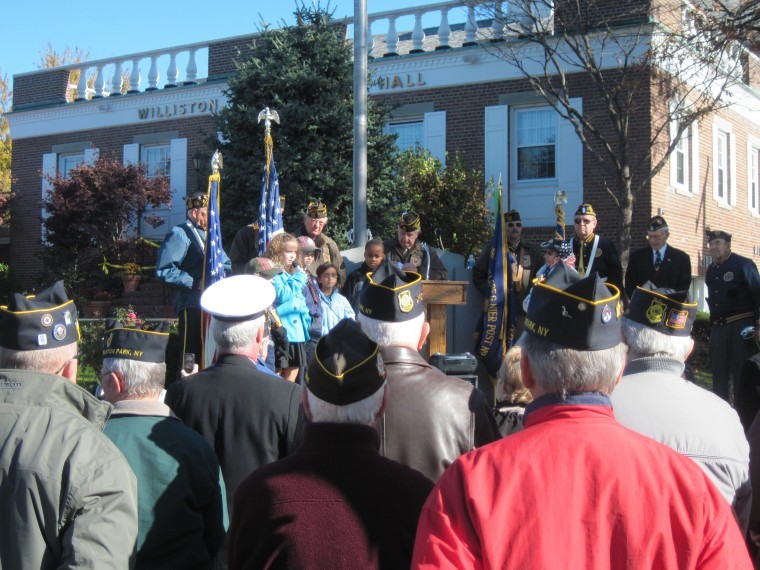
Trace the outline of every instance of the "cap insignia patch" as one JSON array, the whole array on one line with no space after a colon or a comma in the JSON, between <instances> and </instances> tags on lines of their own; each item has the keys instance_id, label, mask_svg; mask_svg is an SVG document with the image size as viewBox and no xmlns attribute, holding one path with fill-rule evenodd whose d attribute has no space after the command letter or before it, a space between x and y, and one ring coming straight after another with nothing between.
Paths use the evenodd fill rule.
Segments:
<instances>
[{"instance_id":1,"label":"cap insignia patch","mask_svg":"<svg viewBox=\"0 0 760 570\"><path fill-rule=\"evenodd\" d=\"M71 313L69 310L65 310L63 314L64 321L66 325L70 325L72 321L71 317Z\"/></svg>"},{"instance_id":2,"label":"cap insignia patch","mask_svg":"<svg viewBox=\"0 0 760 570\"><path fill-rule=\"evenodd\" d=\"M47 345L48 341L47 340L47 335L43 333L37 335L37 345L39 346L43 346Z\"/></svg>"},{"instance_id":3,"label":"cap insignia patch","mask_svg":"<svg viewBox=\"0 0 760 570\"><path fill-rule=\"evenodd\" d=\"M63 340L66 336L66 327L62 324L57 324L53 329L52 334L55 340L59 341Z\"/></svg>"},{"instance_id":4,"label":"cap insignia patch","mask_svg":"<svg viewBox=\"0 0 760 570\"><path fill-rule=\"evenodd\" d=\"M650 323L654 324L662 322L665 316L665 312L667 308L666 304L658 300L654 299L647 310L645 314Z\"/></svg>"},{"instance_id":5,"label":"cap insignia patch","mask_svg":"<svg viewBox=\"0 0 760 570\"><path fill-rule=\"evenodd\" d=\"M683 311L671 310L668 315L666 326L676 329L684 329L688 320L689 312L687 311Z\"/></svg>"},{"instance_id":6,"label":"cap insignia patch","mask_svg":"<svg viewBox=\"0 0 760 570\"><path fill-rule=\"evenodd\" d=\"M406 313L410 312L414 306L414 301L409 290L403 290L398 296L399 309L403 312Z\"/></svg>"},{"instance_id":7,"label":"cap insignia patch","mask_svg":"<svg viewBox=\"0 0 760 570\"><path fill-rule=\"evenodd\" d=\"M41 323L43 327L48 327L52 326L53 322L53 317L51 314L47 313L42 315L41 319Z\"/></svg>"},{"instance_id":8,"label":"cap insignia patch","mask_svg":"<svg viewBox=\"0 0 760 570\"><path fill-rule=\"evenodd\" d=\"M584 311L588 308L587 307L586 303L582 302L580 302L577 307L579 311Z\"/></svg>"},{"instance_id":9,"label":"cap insignia patch","mask_svg":"<svg viewBox=\"0 0 760 570\"><path fill-rule=\"evenodd\" d=\"M601 319L602 323L606 324L610 322L612 318L612 312L608 305L605 305L603 309L602 308Z\"/></svg>"}]
</instances>

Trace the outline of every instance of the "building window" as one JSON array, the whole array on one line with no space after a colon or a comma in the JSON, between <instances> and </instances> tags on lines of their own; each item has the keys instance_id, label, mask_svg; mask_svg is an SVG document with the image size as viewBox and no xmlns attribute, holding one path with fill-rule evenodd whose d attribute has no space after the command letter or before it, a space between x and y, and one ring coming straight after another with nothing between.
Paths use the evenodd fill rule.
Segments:
<instances>
[{"instance_id":1,"label":"building window","mask_svg":"<svg viewBox=\"0 0 760 570\"><path fill-rule=\"evenodd\" d=\"M698 193L698 143L699 131L696 121L690 124L679 134L681 122L671 103L671 118L670 133L671 141L677 138L676 144L670 157L670 186L678 191L692 193Z\"/></svg>"},{"instance_id":2,"label":"building window","mask_svg":"<svg viewBox=\"0 0 760 570\"><path fill-rule=\"evenodd\" d=\"M68 179L70 171L74 169L86 160L83 152L76 153L60 154L59 153L57 161L57 171L60 176Z\"/></svg>"},{"instance_id":3,"label":"building window","mask_svg":"<svg viewBox=\"0 0 760 570\"><path fill-rule=\"evenodd\" d=\"M170 177L171 151L171 144L163 144L145 145L141 147L141 158L140 162L146 166L148 179L160 176Z\"/></svg>"},{"instance_id":4,"label":"building window","mask_svg":"<svg viewBox=\"0 0 760 570\"><path fill-rule=\"evenodd\" d=\"M556 172L557 114L551 109L544 109L516 110L516 167L517 181L556 178Z\"/></svg>"},{"instance_id":5,"label":"building window","mask_svg":"<svg viewBox=\"0 0 760 570\"><path fill-rule=\"evenodd\" d=\"M718 131L717 136L717 145L715 151L715 160L717 180L716 196L719 201L728 202L729 174L729 157L730 147L729 134L724 131Z\"/></svg>"},{"instance_id":6,"label":"building window","mask_svg":"<svg viewBox=\"0 0 760 570\"><path fill-rule=\"evenodd\" d=\"M760 140L756 140L756 144L750 144L748 155L748 207L751 212L760 214Z\"/></svg>"},{"instance_id":7,"label":"building window","mask_svg":"<svg viewBox=\"0 0 760 570\"><path fill-rule=\"evenodd\" d=\"M410 120L402 122L395 122L387 124L387 130L388 134L397 134L396 144L399 151L413 150L417 147L423 145L424 135L424 126L422 118L417 120Z\"/></svg>"}]
</instances>

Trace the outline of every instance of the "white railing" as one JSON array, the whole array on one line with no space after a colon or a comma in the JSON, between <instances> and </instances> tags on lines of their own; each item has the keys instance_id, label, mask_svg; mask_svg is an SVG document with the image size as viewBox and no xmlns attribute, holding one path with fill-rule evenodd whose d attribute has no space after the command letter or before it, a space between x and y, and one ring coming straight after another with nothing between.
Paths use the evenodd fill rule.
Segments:
<instances>
[{"instance_id":1,"label":"white railing","mask_svg":"<svg viewBox=\"0 0 760 570\"><path fill-rule=\"evenodd\" d=\"M431 4L370 14L368 18L368 53L370 57L394 56L446 49L505 39L505 37L540 31L551 31L553 16L553 0L490 0L451 0ZM199 61L202 62L200 73L203 78L208 76L209 44L247 38L247 35L206 42L189 44L117 57L66 65L56 68L79 72L78 83L69 86L67 101L80 101L189 85L205 81L199 78ZM353 18L340 20L349 27L353 25ZM143 72L147 69L147 86L143 82ZM76 97L69 96L75 89ZM383 26L383 33L378 33Z\"/></svg>"},{"instance_id":2,"label":"white railing","mask_svg":"<svg viewBox=\"0 0 760 570\"><path fill-rule=\"evenodd\" d=\"M553 32L553 0L516 0L510 1L450 0L437 3L377 13L368 15L368 52L370 57L392 56L446 49L477 44L483 42L502 40L509 36L538 32ZM353 26L353 19L348 18L345 23ZM412 30L400 34L398 30ZM450 21L458 22L451 26Z\"/></svg>"}]
</instances>

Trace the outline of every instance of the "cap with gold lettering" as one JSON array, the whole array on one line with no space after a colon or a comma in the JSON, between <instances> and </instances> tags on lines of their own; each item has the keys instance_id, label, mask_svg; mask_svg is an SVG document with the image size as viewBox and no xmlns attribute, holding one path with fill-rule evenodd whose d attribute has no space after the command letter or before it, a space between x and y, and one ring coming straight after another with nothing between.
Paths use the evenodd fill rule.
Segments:
<instances>
[{"instance_id":1,"label":"cap with gold lettering","mask_svg":"<svg viewBox=\"0 0 760 570\"><path fill-rule=\"evenodd\" d=\"M399 222L399 228L407 232L415 231L421 229L421 220L420 215L413 211L408 211L403 213L401 218Z\"/></svg>"},{"instance_id":2,"label":"cap with gold lettering","mask_svg":"<svg viewBox=\"0 0 760 570\"><path fill-rule=\"evenodd\" d=\"M54 348L76 343L79 339L78 315L73 301L69 300L64 289L63 280L57 282L35 295L25 296L19 293L13 294L7 306L0 307L0 345L13 350L24 351Z\"/></svg>"},{"instance_id":3,"label":"cap with gold lettering","mask_svg":"<svg viewBox=\"0 0 760 570\"><path fill-rule=\"evenodd\" d=\"M319 219L322 218L327 218L327 206L319 199L314 202L309 202L307 209L307 215L311 218Z\"/></svg>"},{"instance_id":4,"label":"cap with gold lettering","mask_svg":"<svg viewBox=\"0 0 760 570\"><path fill-rule=\"evenodd\" d=\"M589 203L584 203L579 206L574 215L589 215L594 217L598 217L597 216L593 207Z\"/></svg>"},{"instance_id":5,"label":"cap with gold lettering","mask_svg":"<svg viewBox=\"0 0 760 570\"><path fill-rule=\"evenodd\" d=\"M411 320L424 311L424 305L422 301L422 276L417 273L404 271L395 264L386 258L374 272L368 274L367 281L362 290L360 301L360 311L363 315L377 320L389 322L401 322Z\"/></svg>"},{"instance_id":6,"label":"cap with gold lettering","mask_svg":"<svg viewBox=\"0 0 760 570\"><path fill-rule=\"evenodd\" d=\"M169 338L169 323L162 320L154 330L147 330L125 327L116 319L107 319L106 328L103 339L103 358L122 358L144 362L159 363L165 362L165 353Z\"/></svg>"},{"instance_id":7,"label":"cap with gold lettering","mask_svg":"<svg viewBox=\"0 0 760 570\"><path fill-rule=\"evenodd\" d=\"M615 286L605 283L595 271L585 279L562 263L558 263L548 278L544 281L535 283L525 323L525 329L528 333L564 347L576 350L601 350L617 346L621 341L621 315L620 292Z\"/></svg>"},{"instance_id":8,"label":"cap with gold lettering","mask_svg":"<svg viewBox=\"0 0 760 570\"><path fill-rule=\"evenodd\" d=\"M207 194L203 193L196 193L186 196L185 200L186 204L186 209L202 208L208 206L209 198Z\"/></svg>"}]
</instances>

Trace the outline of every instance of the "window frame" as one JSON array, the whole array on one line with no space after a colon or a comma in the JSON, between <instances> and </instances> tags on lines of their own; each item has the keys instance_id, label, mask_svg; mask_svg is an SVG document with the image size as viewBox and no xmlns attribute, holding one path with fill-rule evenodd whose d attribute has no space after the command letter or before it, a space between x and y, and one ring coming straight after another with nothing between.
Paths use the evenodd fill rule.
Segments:
<instances>
[{"instance_id":1,"label":"window frame","mask_svg":"<svg viewBox=\"0 0 760 570\"><path fill-rule=\"evenodd\" d=\"M548 183L557 182L559 174L559 153L560 117L556 110L547 105L533 105L529 106L518 106L510 107L509 128L509 169L513 174L512 183L520 186L527 187L534 185L544 185ZM529 144L519 145L519 116L536 112L547 112L551 118L554 137L553 143L541 145ZM520 178L520 167L519 152L521 148L535 148L541 146L553 146L554 150L553 161L553 176Z\"/></svg>"},{"instance_id":2,"label":"window frame","mask_svg":"<svg viewBox=\"0 0 760 570\"><path fill-rule=\"evenodd\" d=\"M148 179L152 179L160 175L162 175L170 179L171 177L171 162L172 158L171 154L171 141L164 142L160 142L144 144L140 144L139 155L140 164L146 167L146 176ZM161 172L151 172L151 164L157 164L158 162L151 163L147 158L147 155L151 150L165 148L167 158L163 161L165 165Z\"/></svg>"},{"instance_id":3,"label":"window frame","mask_svg":"<svg viewBox=\"0 0 760 570\"><path fill-rule=\"evenodd\" d=\"M717 117L713 123L713 146L712 150L713 168L713 198L719 206L727 207L736 206L736 141L731 123ZM723 191L722 196L720 190L722 186Z\"/></svg>"}]
</instances>

